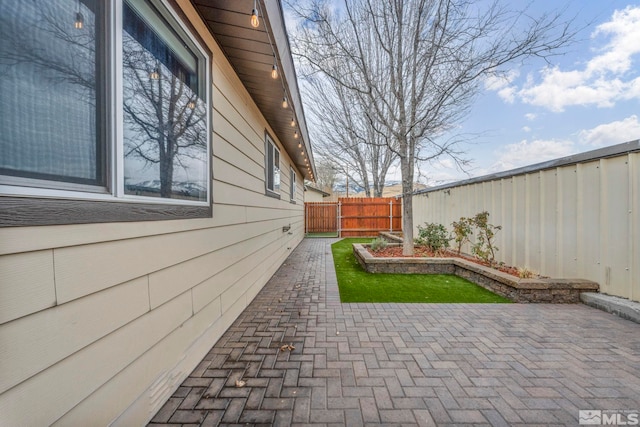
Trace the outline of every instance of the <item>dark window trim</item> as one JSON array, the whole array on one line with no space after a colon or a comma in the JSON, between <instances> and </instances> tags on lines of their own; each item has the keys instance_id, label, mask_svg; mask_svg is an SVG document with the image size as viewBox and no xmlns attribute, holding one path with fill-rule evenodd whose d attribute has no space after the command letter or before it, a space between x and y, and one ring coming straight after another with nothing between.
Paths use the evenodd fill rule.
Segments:
<instances>
[{"instance_id":1,"label":"dark window trim","mask_svg":"<svg viewBox=\"0 0 640 427\"><path fill-rule=\"evenodd\" d=\"M131 203L119 201L110 202L91 200L74 200L20 197L0 197L0 227L82 224L116 222L135 222L186 219L207 218L212 217L212 205L206 206L173 205L138 203Z\"/></svg>"}]
</instances>

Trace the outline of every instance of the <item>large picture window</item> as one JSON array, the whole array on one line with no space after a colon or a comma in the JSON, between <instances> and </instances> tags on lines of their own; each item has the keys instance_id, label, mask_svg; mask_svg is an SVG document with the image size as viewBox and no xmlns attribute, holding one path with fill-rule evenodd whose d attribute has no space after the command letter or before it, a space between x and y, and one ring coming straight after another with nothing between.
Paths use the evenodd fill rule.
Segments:
<instances>
[{"instance_id":1,"label":"large picture window","mask_svg":"<svg viewBox=\"0 0 640 427\"><path fill-rule=\"evenodd\" d=\"M208 164L207 157L207 112L201 66L202 61L195 50L188 45L146 1L126 1L123 10L123 37L122 42L123 72L124 152L124 186L126 194L207 201Z\"/></svg>"},{"instance_id":2,"label":"large picture window","mask_svg":"<svg viewBox=\"0 0 640 427\"><path fill-rule=\"evenodd\" d=\"M105 151L99 128L102 114L104 75L100 70L102 65L100 59L104 43L101 33L102 1L86 0L80 3L75 0L49 1L0 1L0 175L15 177L13 183L28 182L24 178L41 180L38 185L46 185L45 181L61 182L105 186ZM54 187L61 185L50 183Z\"/></svg>"},{"instance_id":3,"label":"large picture window","mask_svg":"<svg viewBox=\"0 0 640 427\"><path fill-rule=\"evenodd\" d=\"M28 1L0 1L0 196L11 196L106 201L113 202L194 206L210 206L210 134L208 72L209 55L163 0L32 0Z\"/></svg>"}]
</instances>

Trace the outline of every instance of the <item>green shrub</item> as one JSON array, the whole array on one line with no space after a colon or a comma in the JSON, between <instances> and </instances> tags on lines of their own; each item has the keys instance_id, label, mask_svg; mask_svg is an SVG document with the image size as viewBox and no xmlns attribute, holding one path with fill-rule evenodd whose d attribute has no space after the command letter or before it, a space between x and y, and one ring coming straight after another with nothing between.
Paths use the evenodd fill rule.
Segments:
<instances>
[{"instance_id":1,"label":"green shrub","mask_svg":"<svg viewBox=\"0 0 640 427\"><path fill-rule=\"evenodd\" d=\"M441 252L449 247L449 242L448 231L444 225L435 223L425 223L425 227L418 226L418 236L415 240L416 244L428 247L435 253Z\"/></svg>"},{"instance_id":2,"label":"green shrub","mask_svg":"<svg viewBox=\"0 0 640 427\"><path fill-rule=\"evenodd\" d=\"M470 242L470 237L472 233L472 219L464 217L461 217L459 221L455 221L452 223L453 231L453 239L455 242L458 255L460 255L462 246L466 243Z\"/></svg>"},{"instance_id":3,"label":"green shrub","mask_svg":"<svg viewBox=\"0 0 640 427\"><path fill-rule=\"evenodd\" d=\"M370 247L371 251L376 252L377 252L384 249L388 246L388 242L383 238L377 238L372 241L371 240Z\"/></svg>"},{"instance_id":4,"label":"green shrub","mask_svg":"<svg viewBox=\"0 0 640 427\"><path fill-rule=\"evenodd\" d=\"M477 230L476 237L476 241L472 246L472 253L492 266L495 264L495 252L499 251L495 245L494 240L496 231L501 230L502 226L496 226L488 223L489 212L485 211L475 215L471 220L473 225Z\"/></svg>"}]
</instances>

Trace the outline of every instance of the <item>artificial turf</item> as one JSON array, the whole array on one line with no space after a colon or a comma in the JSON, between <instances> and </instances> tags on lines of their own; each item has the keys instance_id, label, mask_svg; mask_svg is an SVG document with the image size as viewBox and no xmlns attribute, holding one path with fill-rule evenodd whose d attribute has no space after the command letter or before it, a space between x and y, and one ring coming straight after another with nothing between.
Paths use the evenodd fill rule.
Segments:
<instances>
[{"instance_id":1,"label":"artificial turf","mask_svg":"<svg viewBox=\"0 0 640 427\"><path fill-rule=\"evenodd\" d=\"M332 250L341 300L344 303L366 302L375 303L399 302L404 303L509 303L508 299L493 293L467 280L454 275L398 274L367 273L359 264L353 254L352 243L369 243L371 238L347 238L332 244Z\"/></svg>"}]
</instances>

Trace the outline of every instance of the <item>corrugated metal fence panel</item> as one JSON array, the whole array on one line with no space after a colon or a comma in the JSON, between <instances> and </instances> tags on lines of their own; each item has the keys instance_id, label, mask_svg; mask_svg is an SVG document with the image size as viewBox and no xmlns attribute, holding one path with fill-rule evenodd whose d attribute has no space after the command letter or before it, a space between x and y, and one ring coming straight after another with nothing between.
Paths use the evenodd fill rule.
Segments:
<instances>
[{"instance_id":1,"label":"corrugated metal fence panel","mask_svg":"<svg viewBox=\"0 0 640 427\"><path fill-rule=\"evenodd\" d=\"M590 279L599 282L602 292L640 301L640 151L544 169L436 190L414 196L414 227L428 222L442 223L451 231L451 224L462 216L469 217L485 209L490 213L490 223L503 226L496 239L498 260L519 267L526 267L549 277ZM470 244L462 249L470 253Z\"/></svg>"}]
</instances>

